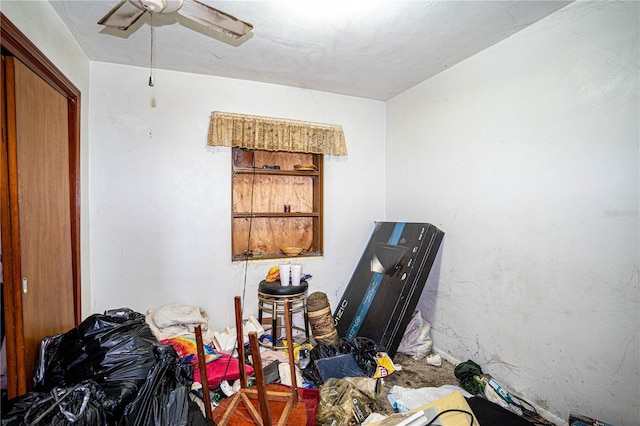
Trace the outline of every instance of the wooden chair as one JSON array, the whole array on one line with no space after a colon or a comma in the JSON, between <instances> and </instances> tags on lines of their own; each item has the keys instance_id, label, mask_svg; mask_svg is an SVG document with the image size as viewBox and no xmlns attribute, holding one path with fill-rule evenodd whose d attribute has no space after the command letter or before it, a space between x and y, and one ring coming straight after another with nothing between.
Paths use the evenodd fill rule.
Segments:
<instances>
[{"instance_id":1,"label":"wooden chair","mask_svg":"<svg viewBox=\"0 0 640 426\"><path fill-rule=\"evenodd\" d=\"M198 360L198 364L201 378L206 418L212 421L212 410L208 380L206 368L206 362L202 337L201 325L197 325L195 328L196 344Z\"/></svg>"},{"instance_id":2,"label":"wooden chair","mask_svg":"<svg viewBox=\"0 0 640 426\"><path fill-rule=\"evenodd\" d=\"M292 383L291 387L279 384L265 384L259 345L257 334L253 331L249 333L249 341L256 382L256 387L248 388L244 366L244 343L240 297L236 296L235 301L236 327L240 368L241 389L231 397L223 400L213 412L212 419L218 426L237 425L251 425L270 426L275 424L281 426L287 425L300 426L306 425L307 419L306 407L304 402L298 400L297 387L294 361L292 331L289 312L289 302L285 300L285 325L288 341L292 343L289 351L289 360Z\"/></svg>"}]
</instances>

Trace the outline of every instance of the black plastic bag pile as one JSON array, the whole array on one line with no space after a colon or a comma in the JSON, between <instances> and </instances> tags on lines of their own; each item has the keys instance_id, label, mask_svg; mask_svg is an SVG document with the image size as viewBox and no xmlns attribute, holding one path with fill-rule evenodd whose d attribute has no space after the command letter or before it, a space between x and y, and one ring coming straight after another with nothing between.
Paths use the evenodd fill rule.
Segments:
<instances>
[{"instance_id":1,"label":"black plastic bag pile","mask_svg":"<svg viewBox=\"0 0 640 426\"><path fill-rule=\"evenodd\" d=\"M172 346L159 344L145 320L144 315L125 308L91 316L69 332L43 339L34 377L34 391L9 401L9 409L2 415L2 425L106 425L132 426L145 425L187 425L188 395L193 375L192 366L184 365Z\"/></svg>"},{"instance_id":2,"label":"black plastic bag pile","mask_svg":"<svg viewBox=\"0 0 640 426\"><path fill-rule=\"evenodd\" d=\"M320 373L315 362L320 359L335 357L339 355L352 354L365 376L369 377L373 377L377 368L376 355L379 351L374 341L368 338L362 337L357 337L352 339L341 338L338 345L317 344L310 352L310 363L302 372L304 379L313 383L317 388L324 383Z\"/></svg>"},{"instance_id":3,"label":"black plastic bag pile","mask_svg":"<svg viewBox=\"0 0 640 426\"><path fill-rule=\"evenodd\" d=\"M41 392L32 392L11 401L11 407L8 413L3 414L2 425L66 425L70 424L89 425L105 425L107 421L104 410L101 405L104 401L105 395L97 383L91 380L86 380L79 384L68 388L56 387L47 393Z\"/></svg>"}]
</instances>

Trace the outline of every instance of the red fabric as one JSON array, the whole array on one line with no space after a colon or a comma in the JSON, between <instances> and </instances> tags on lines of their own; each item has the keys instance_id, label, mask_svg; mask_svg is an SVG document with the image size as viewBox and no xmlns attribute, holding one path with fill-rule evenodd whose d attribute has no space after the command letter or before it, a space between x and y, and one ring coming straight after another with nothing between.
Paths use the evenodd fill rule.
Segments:
<instances>
[{"instance_id":1,"label":"red fabric","mask_svg":"<svg viewBox=\"0 0 640 426\"><path fill-rule=\"evenodd\" d=\"M320 393L318 389L299 388L297 389L299 397L304 403L306 407L307 413L307 426L315 426L316 422L315 420L316 416L317 408L319 404L320 397Z\"/></svg>"},{"instance_id":2,"label":"red fabric","mask_svg":"<svg viewBox=\"0 0 640 426\"><path fill-rule=\"evenodd\" d=\"M232 381L236 380L240 378L239 364L238 359L227 354L223 354L220 358L206 364L207 377L210 389L217 389L223 380ZM200 372L198 366L195 366L194 371L194 381L201 383ZM245 370L247 375L253 374L254 370L251 366L245 364Z\"/></svg>"}]
</instances>

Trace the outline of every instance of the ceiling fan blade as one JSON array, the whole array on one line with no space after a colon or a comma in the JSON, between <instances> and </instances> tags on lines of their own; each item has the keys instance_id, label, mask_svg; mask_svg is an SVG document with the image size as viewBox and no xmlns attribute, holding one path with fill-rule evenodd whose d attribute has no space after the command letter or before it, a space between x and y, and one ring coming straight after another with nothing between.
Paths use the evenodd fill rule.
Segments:
<instances>
[{"instance_id":1,"label":"ceiling fan blade","mask_svg":"<svg viewBox=\"0 0 640 426\"><path fill-rule=\"evenodd\" d=\"M213 8L205 4L195 0L184 0L182 7L178 11L179 14L189 19L235 38L241 37L250 31L254 26L238 19L231 15Z\"/></svg>"},{"instance_id":2,"label":"ceiling fan blade","mask_svg":"<svg viewBox=\"0 0 640 426\"><path fill-rule=\"evenodd\" d=\"M103 17L98 23L105 26L122 30L126 30L140 18L146 11L127 0L123 0Z\"/></svg>"}]
</instances>

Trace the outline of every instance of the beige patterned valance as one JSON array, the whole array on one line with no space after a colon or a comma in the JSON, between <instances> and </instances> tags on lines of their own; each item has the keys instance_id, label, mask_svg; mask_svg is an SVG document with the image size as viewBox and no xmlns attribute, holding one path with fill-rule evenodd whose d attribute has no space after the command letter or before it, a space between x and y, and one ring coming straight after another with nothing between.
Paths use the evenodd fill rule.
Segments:
<instances>
[{"instance_id":1,"label":"beige patterned valance","mask_svg":"<svg viewBox=\"0 0 640 426\"><path fill-rule=\"evenodd\" d=\"M208 140L208 145L216 146L239 147L262 150L299 152L334 155L348 155L342 126L336 125L267 117L238 114L214 111L211 116Z\"/></svg>"}]
</instances>

